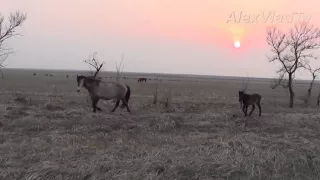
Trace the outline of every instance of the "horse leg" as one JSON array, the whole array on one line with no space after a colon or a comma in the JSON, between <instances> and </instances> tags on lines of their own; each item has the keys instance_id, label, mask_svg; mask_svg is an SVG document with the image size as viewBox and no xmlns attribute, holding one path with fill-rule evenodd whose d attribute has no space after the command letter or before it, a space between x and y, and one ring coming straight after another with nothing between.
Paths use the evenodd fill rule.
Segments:
<instances>
[{"instance_id":1,"label":"horse leg","mask_svg":"<svg viewBox=\"0 0 320 180\"><path fill-rule=\"evenodd\" d=\"M114 112L119 105L120 101L121 100L117 100L115 105L112 111L110 112Z\"/></svg>"},{"instance_id":2,"label":"horse leg","mask_svg":"<svg viewBox=\"0 0 320 180\"><path fill-rule=\"evenodd\" d=\"M92 101L92 105L93 111L95 114L97 107L96 108L97 100L97 99L93 97L91 99Z\"/></svg>"},{"instance_id":3,"label":"horse leg","mask_svg":"<svg viewBox=\"0 0 320 180\"><path fill-rule=\"evenodd\" d=\"M259 109L259 116L261 116L261 106L259 101L257 104L257 105Z\"/></svg>"},{"instance_id":4,"label":"horse leg","mask_svg":"<svg viewBox=\"0 0 320 180\"><path fill-rule=\"evenodd\" d=\"M242 108L243 113L244 111L245 116L246 116L245 107L247 106L243 105Z\"/></svg>"},{"instance_id":5,"label":"horse leg","mask_svg":"<svg viewBox=\"0 0 320 180\"><path fill-rule=\"evenodd\" d=\"M125 98L122 98L122 102L125 106L126 107L128 112L131 112L130 107L129 109L128 104Z\"/></svg>"},{"instance_id":6,"label":"horse leg","mask_svg":"<svg viewBox=\"0 0 320 180\"><path fill-rule=\"evenodd\" d=\"M248 110L248 104L246 104L245 107L245 116L249 115L248 114L247 112Z\"/></svg>"},{"instance_id":7,"label":"horse leg","mask_svg":"<svg viewBox=\"0 0 320 180\"><path fill-rule=\"evenodd\" d=\"M96 105L95 106L97 110L101 112L103 110L101 108L97 107L97 105L100 99L97 99L96 101Z\"/></svg>"},{"instance_id":8,"label":"horse leg","mask_svg":"<svg viewBox=\"0 0 320 180\"><path fill-rule=\"evenodd\" d=\"M255 105L253 103L252 108L252 109L249 115L250 116L254 110L255 109Z\"/></svg>"}]
</instances>

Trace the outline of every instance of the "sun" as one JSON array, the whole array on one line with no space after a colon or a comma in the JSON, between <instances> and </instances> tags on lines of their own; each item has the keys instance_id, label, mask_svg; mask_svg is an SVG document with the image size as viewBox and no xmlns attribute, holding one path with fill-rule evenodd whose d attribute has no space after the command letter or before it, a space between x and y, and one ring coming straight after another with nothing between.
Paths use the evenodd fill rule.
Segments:
<instances>
[{"instance_id":1,"label":"sun","mask_svg":"<svg viewBox=\"0 0 320 180\"><path fill-rule=\"evenodd\" d=\"M234 44L235 49L236 48L240 48L240 41L235 41Z\"/></svg>"}]
</instances>

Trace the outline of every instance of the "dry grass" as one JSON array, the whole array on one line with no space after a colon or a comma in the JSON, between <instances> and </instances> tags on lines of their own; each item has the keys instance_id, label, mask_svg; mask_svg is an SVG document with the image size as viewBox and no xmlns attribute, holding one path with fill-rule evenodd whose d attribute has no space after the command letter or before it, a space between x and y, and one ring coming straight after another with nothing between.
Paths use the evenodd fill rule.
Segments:
<instances>
[{"instance_id":1,"label":"dry grass","mask_svg":"<svg viewBox=\"0 0 320 180\"><path fill-rule=\"evenodd\" d=\"M76 81L71 75L67 80L64 73L58 73L53 77L41 77L39 71L34 78L30 72L25 71L6 74L7 79L1 82L0 112L5 115L0 119L0 179L49 179L82 179L89 180L112 179L150 179L158 180L183 179L320 179L320 116L314 106L305 107L302 101L297 100L295 109L287 109L287 98L283 90L270 90L269 83L256 82L251 90L262 94L262 116L259 118L256 110L251 117L244 117L237 99L237 91L241 84L230 80L205 81L200 79L196 82L163 80L159 89L159 96L166 97L167 90L171 87L171 111L160 103L158 110L153 103L154 81L138 84L132 75L126 75L124 82L131 86L133 95L129 102L133 112L129 114L124 110L117 109L116 113L109 113L113 105L108 103L99 103L103 109L102 113L93 114L90 103L86 101L87 92L76 93ZM51 84L55 84L59 91L52 94ZM297 87L297 94L306 92L304 87ZM31 97L31 102L27 103Z\"/></svg>"}]
</instances>

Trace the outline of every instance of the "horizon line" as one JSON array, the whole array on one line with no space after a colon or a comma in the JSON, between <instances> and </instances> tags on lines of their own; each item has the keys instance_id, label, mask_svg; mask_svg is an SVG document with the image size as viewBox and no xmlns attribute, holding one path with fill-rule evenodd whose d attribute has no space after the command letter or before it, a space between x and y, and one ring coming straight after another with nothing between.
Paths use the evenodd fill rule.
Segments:
<instances>
[{"instance_id":1,"label":"horizon line","mask_svg":"<svg viewBox=\"0 0 320 180\"><path fill-rule=\"evenodd\" d=\"M127 71L123 71L123 73L131 73L154 74L171 75L177 75L184 76L189 75L196 76L200 76L217 77L224 77L229 78L227 77L238 78L261 79L272 80L276 78L267 77L249 76L250 77L240 76L235 76L221 75L217 75L199 74L190 74L184 73L180 74L174 73L166 73L148 72L143 72ZM64 71L86 71L90 72L90 70L78 69L64 69L46 68L17 68L5 67L7 68L3 68L3 70L8 69L14 69L21 70L19 69L30 70L47 70ZM109 72L116 73L116 71L109 71L103 70L99 72ZM296 80L300 80L307 81L311 79L294 79ZM317 81L316 79L315 81Z\"/></svg>"}]
</instances>

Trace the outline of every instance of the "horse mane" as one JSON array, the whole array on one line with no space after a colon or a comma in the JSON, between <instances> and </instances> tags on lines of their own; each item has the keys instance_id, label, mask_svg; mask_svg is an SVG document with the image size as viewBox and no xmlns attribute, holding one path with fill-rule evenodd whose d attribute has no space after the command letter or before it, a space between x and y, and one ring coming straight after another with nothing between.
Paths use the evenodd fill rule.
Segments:
<instances>
[{"instance_id":1,"label":"horse mane","mask_svg":"<svg viewBox=\"0 0 320 180\"><path fill-rule=\"evenodd\" d=\"M241 95L241 99L243 100L247 100L250 96L251 95L247 94L243 91L239 91L239 95Z\"/></svg>"},{"instance_id":2,"label":"horse mane","mask_svg":"<svg viewBox=\"0 0 320 180\"><path fill-rule=\"evenodd\" d=\"M99 86L102 81L102 78L100 77L96 78L93 76L86 76L88 77L84 77L92 82L94 82Z\"/></svg>"}]
</instances>

